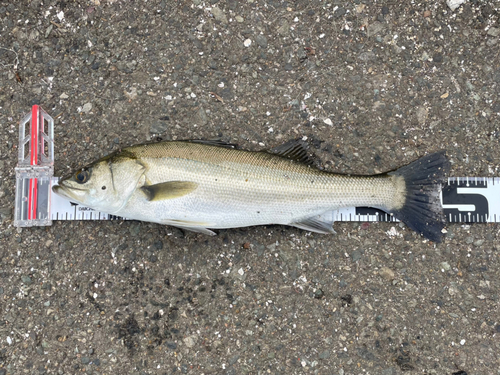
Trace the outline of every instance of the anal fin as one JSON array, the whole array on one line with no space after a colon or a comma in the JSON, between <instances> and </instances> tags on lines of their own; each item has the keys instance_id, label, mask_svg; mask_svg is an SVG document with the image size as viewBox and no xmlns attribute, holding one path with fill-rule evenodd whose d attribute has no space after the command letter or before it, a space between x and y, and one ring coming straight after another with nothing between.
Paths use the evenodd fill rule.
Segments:
<instances>
[{"instance_id":1,"label":"anal fin","mask_svg":"<svg viewBox=\"0 0 500 375\"><path fill-rule=\"evenodd\" d=\"M312 217L307 218L299 222L295 222L288 225L290 225L301 229L323 234L334 234L336 233L333 228L334 221L332 219L332 212L328 212Z\"/></svg>"}]
</instances>

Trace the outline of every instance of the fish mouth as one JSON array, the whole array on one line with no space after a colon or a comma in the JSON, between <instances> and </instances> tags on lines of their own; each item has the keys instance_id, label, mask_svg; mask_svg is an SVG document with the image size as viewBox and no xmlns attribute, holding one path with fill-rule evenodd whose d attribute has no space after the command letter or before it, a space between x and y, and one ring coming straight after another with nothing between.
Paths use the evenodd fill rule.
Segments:
<instances>
[{"instance_id":1,"label":"fish mouth","mask_svg":"<svg viewBox=\"0 0 500 375\"><path fill-rule=\"evenodd\" d=\"M70 198L63 186L59 185L56 185L52 187L52 191L56 194L63 197L68 198Z\"/></svg>"},{"instance_id":2,"label":"fish mouth","mask_svg":"<svg viewBox=\"0 0 500 375\"><path fill-rule=\"evenodd\" d=\"M73 187L64 186L64 181L62 181L57 185L52 186L52 191L56 194L64 198L71 200L75 200L80 201L81 199L77 196L80 195L84 195L85 190ZM76 193L78 192L82 192L80 194Z\"/></svg>"}]
</instances>

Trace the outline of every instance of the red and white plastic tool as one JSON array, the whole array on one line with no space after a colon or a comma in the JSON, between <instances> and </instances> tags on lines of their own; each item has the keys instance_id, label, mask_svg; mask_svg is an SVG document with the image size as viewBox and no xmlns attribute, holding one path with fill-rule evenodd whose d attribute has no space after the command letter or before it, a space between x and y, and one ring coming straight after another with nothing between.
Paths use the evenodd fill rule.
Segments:
<instances>
[{"instance_id":1,"label":"red and white plastic tool","mask_svg":"<svg viewBox=\"0 0 500 375\"><path fill-rule=\"evenodd\" d=\"M51 192L54 158L54 120L42 109L37 105L33 105L31 112L21 119L19 133L18 165L15 169L16 173L16 193L14 225L18 227L39 226L52 225L50 212L51 204Z\"/></svg>"}]
</instances>

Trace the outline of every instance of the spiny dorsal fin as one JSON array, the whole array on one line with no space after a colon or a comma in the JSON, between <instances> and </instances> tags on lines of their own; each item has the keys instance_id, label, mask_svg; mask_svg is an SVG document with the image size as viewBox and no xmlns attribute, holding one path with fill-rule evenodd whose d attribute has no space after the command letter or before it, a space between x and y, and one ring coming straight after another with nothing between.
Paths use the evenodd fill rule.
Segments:
<instances>
[{"instance_id":1,"label":"spiny dorsal fin","mask_svg":"<svg viewBox=\"0 0 500 375\"><path fill-rule=\"evenodd\" d=\"M314 160L309 156L308 147L307 143L301 139L296 139L287 142L268 151L269 152L292 160L300 162L305 164L310 165L314 164Z\"/></svg>"},{"instance_id":2,"label":"spiny dorsal fin","mask_svg":"<svg viewBox=\"0 0 500 375\"><path fill-rule=\"evenodd\" d=\"M187 181L170 181L153 185L143 186L141 189L145 194L148 201L155 201L166 200L181 197L190 193L197 188L198 184L193 182Z\"/></svg>"},{"instance_id":3,"label":"spiny dorsal fin","mask_svg":"<svg viewBox=\"0 0 500 375\"><path fill-rule=\"evenodd\" d=\"M194 139L196 140L187 140L187 142L215 146L220 147L233 149L237 149L238 145L236 144L228 143L221 140L200 140Z\"/></svg>"}]
</instances>

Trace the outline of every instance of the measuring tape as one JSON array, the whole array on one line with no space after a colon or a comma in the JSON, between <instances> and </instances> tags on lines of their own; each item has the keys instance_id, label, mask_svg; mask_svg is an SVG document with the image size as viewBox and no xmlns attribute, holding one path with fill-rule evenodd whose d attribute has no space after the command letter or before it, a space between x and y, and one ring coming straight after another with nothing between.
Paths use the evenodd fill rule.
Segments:
<instances>
[{"instance_id":1,"label":"measuring tape","mask_svg":"<svg viewBox=\"0 0 500 375\"><path fill-rule=\"evenodd\" d=\"M53 220L127 220L124 218L97 211L69 201L53 193L51 187L58 183L59 178L53 176L54 150L54 120L38 106L34 105L30 114L26 115L20 122L19 143L19 160L16 172L15 226L20 227L51 225ZM500 222L500 177L450 177L444 185L441 192L441 200L447 221L451 223L475 223ZM350 207L336 210L332 212L332 221L373 222L398 222L393 216L383 211L367 207ZM30 125L30 132L26 133L28 121Z\"/></svg>"}]
</instances>

